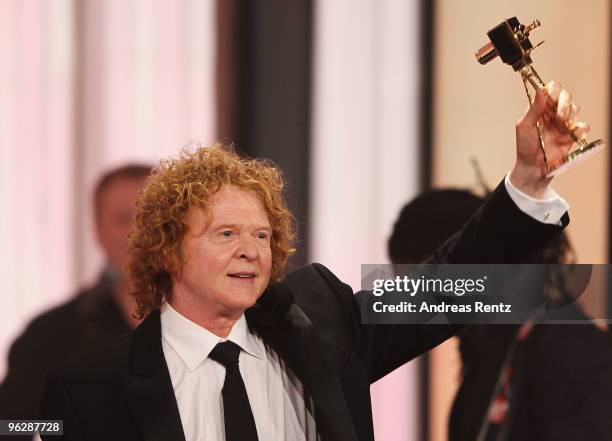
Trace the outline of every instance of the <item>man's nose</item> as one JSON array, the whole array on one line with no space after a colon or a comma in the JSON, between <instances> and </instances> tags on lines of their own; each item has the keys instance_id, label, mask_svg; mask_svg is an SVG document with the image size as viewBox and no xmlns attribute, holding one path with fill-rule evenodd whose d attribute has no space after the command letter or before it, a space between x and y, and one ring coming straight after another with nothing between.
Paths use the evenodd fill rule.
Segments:
<instances>
[{"instance_id":1,"label":"man's nose","mask_svg":"<svg viewBox=\"0 0 612 441\"><path fill-rule=\"evenodd\" d=\"M256 239L246 235L240 238L240 242L238 250L237 250L239 258L245 258L248 260L253 260L258 257L258 253L257 244L255 243Z\"/></svg>"}]
</instances>

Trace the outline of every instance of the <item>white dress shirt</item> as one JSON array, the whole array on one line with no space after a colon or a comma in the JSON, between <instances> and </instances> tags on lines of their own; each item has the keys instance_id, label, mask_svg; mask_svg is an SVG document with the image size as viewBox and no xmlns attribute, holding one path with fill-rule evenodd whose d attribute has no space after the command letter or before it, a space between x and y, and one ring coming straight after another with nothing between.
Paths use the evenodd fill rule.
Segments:
<instances>
[{"instance_id":1,"label":"white dress shirt","mask_svg":"<svg viewBox=\"0 0 612 441\"><path fill-rule=\"evenodd\" d=\"M161 307L161 324L163 353L167 363L185 436L187 441L225 441L222 392L225 375L225 367L207 357L217 343L223 340L180 314L167 303ZM317 440L313 406L310 397L306 397L302 384L272 349L266 346L260 338L250 333L244 315L235 324L227 338L241 347L239 366L248 395L257 429L259 440L264 441L313 441ZM505 187L514 203L524 212L540 222L558 225L569 204L551 189L544 199L535 199L517 189L506 174Z\"/></svg>"},{"instance_id":2,"label":"white dress shirt","mask_svg":"<svg viewBox=\"0 0 612 441\"><path fill-rule=\"evenodd\" d=\"M551 188L549 187L545 197L541 199L534 198L517 189L510 181L508 172L505 178L505 187L510 197L520 210L537 220L543 223L557 225L561 225L561 218L565 212L569 209L569 204Z\"/></svg>"},{"instance_id":3,"label":"white dress shirt","mask_svg":"<svg viewBox=\"0 0 612 441\"><path fill-rule=\"evenodd\" d=\"M186 441L225 441L222 392L225 376L225 367L209 358L209 354L217 343L224 340L186 318L166 303L161 308L162 347L170 375ZM242 348L239 357L239 368L245 384L260 441L286 440L313 441L317 438L310 397L305 398L302 384L275 352L265 345L259 337L250 333L244 315L235 324L227 338Z\"/></svg>"}]
</instances>

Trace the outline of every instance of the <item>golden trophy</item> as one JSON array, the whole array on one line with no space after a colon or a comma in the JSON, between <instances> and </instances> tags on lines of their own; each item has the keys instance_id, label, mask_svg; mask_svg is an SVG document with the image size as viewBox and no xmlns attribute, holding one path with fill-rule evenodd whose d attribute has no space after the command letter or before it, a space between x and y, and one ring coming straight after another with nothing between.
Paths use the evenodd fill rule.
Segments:
<instances>
[{"instance_id":1,"label":"golden trophy","mask_svg":"<svg viewBox=\"0 0 612 441\"><path fill-rule=\"evenodd\" d=\"M530 32L541 25L537 19L527 26L521 24L515 16L504 21L486 33L491 41L478 50L475 54L477 61L483 65L499 56L503 63L513 66L514 71L518 71L521 75L527 96L531 105L533 98L527 83L531 84L534 89L545 90L545 85L532 65L531 52L542 43L533 46L529 39ZM558 163L550 164L547 159L544 147L544 141L540 125L537 126L539 134L540 143L547 169L547 178L558 175L599 151L604 147L604 142L600 139L591 142L577 136L573 127L567 122L564 127L576 142L577 147L571 151ZM556 105L549 96L552 105Z\"/></svg>"}]
</instances>

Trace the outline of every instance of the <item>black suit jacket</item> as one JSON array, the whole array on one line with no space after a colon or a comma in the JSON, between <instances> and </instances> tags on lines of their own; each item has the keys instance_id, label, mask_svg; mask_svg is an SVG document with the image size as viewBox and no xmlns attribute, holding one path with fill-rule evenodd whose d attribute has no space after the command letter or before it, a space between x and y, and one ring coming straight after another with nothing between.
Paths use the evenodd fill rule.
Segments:
<instances>
[{"instance_id":1,"label":"black suit jacket","mask_svg":"<svg viewBox=\"0 0 612 441\"><path fill-rule=\"evenodd\" d=\"M356 295L323 266L314 264L289 273L282 283L271 286L252 309L245 311L249 327L274 349L300 379L313 400L317 430L324 441L374 440L369 385L413 358L437 345L457 332L460 326L396 325L361 325L359 305L369 300L369 293L361 292ZM65 440L100 440L115 439L156 441L184 439L179 413L162 349L159 313L155 311L135 330L111 346L93 351L55 369L49 375L42 413L45 419L64 419ZM502 183L462 231L438 250L435 261L452 263L503 263L523 262L559 231L561 227L542 224L521 212L510 199Z\"/></svg>"},{"instance_id":2,"label":"black suit jacket","mask_svg":"<svg viewBox=\"0 0 612 441\"><path fill-rule=\"evenodd\" d=\"M96 284L91 288L80 291L73 299L42 314L30 322L25 330L13 343L9 352L7 375L0 385L0 419L35 419L39 413L44 383L49 368L70 356L98 345L110 342L130 329L112 295L113 284L110 277L103 273ZM4 441L14 440L26 441L28 437L20 435L15 437L5 436L0 437Z\"/></svg>"},{"instance_id":3,"label":"black suit jacket","mask_svg":"<svg viewBox=\"0 0 612 441\"><path fill-rule=\"evenodd\" d=\"M612 341L607 333L602 332L590 324L544 324L534 326L526 341L517 347L517 356L512 364L515 381L510 399L505 441L551 441L555 440L574 441L600 441L612 439L612 419L609 414L612 401ZM476 439L486 417L504 361L515 340L519 325L476 325L465 329L461 334L461 351L463 366L463 379L453 403L449 426L449 441L472 441ZM587 320L586 316L576 307L575 320Z\"/></svg>"}]
</instances>

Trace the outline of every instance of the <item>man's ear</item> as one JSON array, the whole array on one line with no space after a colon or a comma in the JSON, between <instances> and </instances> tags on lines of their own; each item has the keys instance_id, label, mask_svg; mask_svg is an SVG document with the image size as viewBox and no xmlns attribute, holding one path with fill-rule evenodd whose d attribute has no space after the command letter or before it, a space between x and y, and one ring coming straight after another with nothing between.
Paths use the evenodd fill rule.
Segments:
<instances>
[{"instance_id":1,"label":"man's ear","mask_svg":"<svg viewBox=\"0 0 612 441\"><path fill-rule=\"evenodd\" d=\"M101 225L98 218L94 219L94 233L96 244L97 244L99 248L103 253L106 260L107 256L107 247L105 242L105 238L103 236Z\"/></svg>"}]
</instances>

